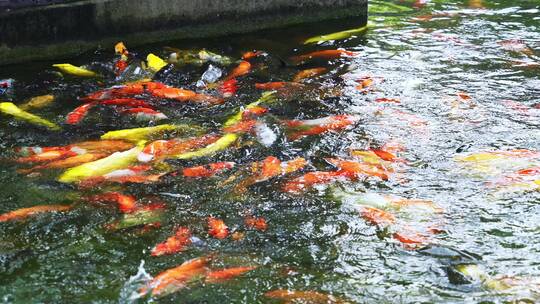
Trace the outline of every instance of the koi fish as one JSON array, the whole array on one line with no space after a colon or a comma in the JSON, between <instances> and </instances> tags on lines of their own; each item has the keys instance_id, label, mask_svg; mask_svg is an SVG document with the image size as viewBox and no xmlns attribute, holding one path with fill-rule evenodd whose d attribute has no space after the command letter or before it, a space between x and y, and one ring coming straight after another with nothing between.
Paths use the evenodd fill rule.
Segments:
<instances>
[{"instance_id":1,"label":"koi fish","mask_svg":"<svg viewBox=\"0 0 540 304\"><path fill-rule=\"evenodd\" d=\"M203 157L210 156L221 151L226 149L236 142L239 137L237 134L229 133L224 135L218 139L214 142L203 148L193 151L182 153L174 156L174 158L179 159L190 159Z\"/></svg>"},{"instance_id":2,"label":"koi fish","mask_svg":"<svg viewBox=\"0 0 540 304\"><path fill-rule=\"evenodd\" d=\"M164 133L169 132L176 131L184 129L200 130L200 128L183 125L176 125L165 124L152 127L147 127L112 131L108 132L101 136L101 140L127 140L133 142L138 142L142 140L147 140L153 137L158 137L163 136Z\"/></svg>"},{"instance_id":3,"label":"koi fish","mask_svg":"<svg viewBox=\"0 0 540 304\"><path fill-rule=\"evenodd\" d=\"M109 192L105 193L91 196L85 197L85 200L92 203L114 203L118 205L120 212L125 213L132 213L138 209L136 197L129 195L125 195L121 193L117 192Z\"/></svg>"},{"instance_id":4,"label":"koi fish","mask_svg":"<svg viewBox=\"0 0 540 304\"><path fill-rule=\"evenodd\" d=\"M249 104L245 107L241 109L234 115L233 115L226 120L223 126L225 128L233 125L241 121L243 118L245 112L260 106L260 104L267 103L271 103L276 101L276 98L273 92L266 92L262 94L262 95L258 100Z\"/></svg>"},{"instance_id":5,"label":"koi fish","mask_svg":"<svg viewBox=\"0 0 540 304\"><path fill-rule=\"evenodd\" d=\"M150 108L140 107L136 108L134 108L123 110L121 112L121 113L134 115L138 121L156 121L164 119L168 119L168 117L164 114L160 112L154 110Z\"/></svg>"},{"instance_id":6,"label":"koi fish","mask_svg":"<svg viewBox=\"0 0 540 304\"><path fill-rule=\"evenodd\" d=\"M103 100L99 102L100 105L115 106L120 106L125 107L136 108L140 107L149 108L153 109L153 108L150 104L143 100L131 98L114 98L116 99L111 99Z\"/></svg>"},{"instance_id":7,"label":"koi fish","mask_svg":"<svg viewBox=\"0 0 540 304\"><path fill-rule=\"evenodd\" d=\"M185 247L191 244L191 232L188 228L184 227L180 227L176 230L175 235L170 237L164 242L158 244L152 249L151 254L153 256L171 255L185 250Z\"/></svg>"},{"instance_id":8,"label":"koi fish","mask_svg":"<svg viewBox=\"0 0 540 304\"><path fill-rule=\"evenodd\" d=\"M267 110L269 109L260 106L256 106L245 110L242 114L242 119L245 120L253 119L253 118L261 116L269 111Z\"/></svg>"},{"instance_id":9,"label":"koi fish","mask_svg":"<svg viewBox=\"0 0 540 304\"><path fill-rule=\"evenodd\" d=\"M205 136L193 138L185 139L159 140L153 142L146 146L136 158L141 162L148 162L170 157L200 148L216 142L221 138L217 135L205 135Z\"/></svg>"},{"instance_id":10,"label":"koi fish","mask_svg":"<svg viewBox=\"0 0 540 304\"><path fill-rule=\"evenodd\" d=\"M253 119L248 119L250 120L244 120L237 123L231 126L225 127L221 130L226 133L248 133L252 131L259 122Z\"/></svg>"},{"instance_id":11,"label":"koi fish","mask_svg":"<svg viewBox=\"0 0 540 304\"><path fill-rule=\"evenodd\" d=\"M329 295L323 293L312 291L307 291L285 290L277 289L279 290L275 290L267 292L264 295L269 298L282 300L288 303L299 303L322 304L349 304L349 302L339 298Z\"/></svg>"},{"instance_id":12,"label":"koi fish","mask_svg":"<svg viewBox=\"0 0 540 304\"><path fill-rule=\"evenodd\" d=\"M56 96L48 94L50 95L45 95L33 97L24 104L19 107L21 109L25 111L31 109L37 109L45 107L54 102Z\"/></svg>"},{"instance_id":13,"label":"koi fish","mask_svg":"<svg viewBox=\"0 0 540 304\"><path fill-rule=\"evenodd\" d=\"M245 61L240 62L238 66L231 71L228 76L224 78L224 81L228 81L235 78L248 74L251 70L251 64L247 61L243 60Z\"/></svg>"},{"instance_id":14,"label":"koi fish","mask_svg":"<svg viewBox=\"0 0 540 304\"><path fill-rule=\"evenodd\" d=\"M14 104L10 102L0 102L0 112L3 112L5 114L14 116L15 118L23 120L36 125L44 126L52 130L57 131L62 128L54 123L35 115L22 110Z\"/></svg>"},{"instance_id":15,"label":"koi fish","mask_svg":"<svg viewBox=\"0 0 540 304\"><path fill-rule=\"evenodd\" d=\"M381 103L394 103L398 104L402 102L399 99L395 98L378 98L374 100L376 101L374 102Z\"/></svg>"},{"instance_id":16,"label":"koi fish","mask_svg":"<svg viewBox=\"0 0 540 304\"><path fill-rule=\"evenodd\" d=\"M299 72L294 76L293 81L294 82L299 82L307 78L310 78L321 75L327 72L326 68L319 67L321 68L315 68L303 70Z\"/></svg>"},{"instance_id":17,"label":"koi fish","mask_svg":"<svg viewBox=\"0 0 540 304\"><path fill-rule=\"evenodd\" d=\"M85 179L101 176L116 170L124 169L137 161L137 155L142 151L143 147L141 146L137 146L129 150L122 152L116 152L107 157L66 170L57 180L61 182L66 183L78 182Z\"/></svg>"},{"instance_id":18,"label":"koi fish","mask_svg":"<svg viewBox=\"0 0 540 304\"><path fill-rule=\"evenodd\" d=\"M157 203L139 207L135 211L123 214L122 218L109 224L105 225L105 228L113 231L130 228L138 226L151 227L159 227L164 213L165 205L160 203Z\"/></svg>"},{"instance_id":19,"label":"koi fish","mask_svg":"<svg viewBox=\"0 0 540 304\"><path fill-rule=\"evenodd\" d=\"M80 67L75 66L71 64L54 64L53 67L55 67L59 69L63 73L75 76L84 77L97 77L100 76L96 73L87 69Z\"/></svg>"},{"instance_id":20,"label":"koi fish","mask_svg":"<svg viewBox=\"0 0 540 304\"><path fill-rule=\"evenodd\" d=\"M388 227L396 222L395 216L383 210L377 208L365 206L361 211L361 216L367 221L371 224L383 228Z\"/></svg>"},{"instance_id":21,"label":"koi fish","mask_svg":"<svg viewBox=\"0 0 540 304\"><path fill-rule=\"evenodd\" d=\"M154 174L144 174L145 172L150 170L153 166L145 165L138 165L122 169L113 171L102 176L95 177L84 180L79 182L78 186L82 188L87 188L92 187L98 184L107 182L118 183L143 183L143 184L156 182L166 173Z\"/></svg>"},{"instance_id":22,"label":"koi fish","mask_svg":"<svg viewBox=\"0 0 540 304\"><path fill-rule=\"evenodd\" d=\"M281 162L277 157L270 156L259 162L255 162L250 165L251 176L241 181L235 188L235 193L242 193L246 192L248 187L254 184L268 180L274 177L291 173L299 170L307 165L306 159L300 157L286 162Z\"/></svg>"},{"instance_id":23,"label":"koi fish","mask_svg":"<svg viewBox=\"0 0 540 304\"><path fill-rule=\"evenodd\" d=\"M534 51L529 47L527 45L523 40L515 39L511 39L507 40L499 41L498 44L505 50L512 52L520 53L531 56L534 55Z\"/></svg>"},{"instance_id":24,"label":"koi fish","mask_svg":"<svg viewBox=\"0 0 540 304\"><path fill-rule=\"evenodd\" d=\"M156 73L162 69L163 67L167 66L167 62L164 61L164 60L157 56L151 53L147 55L146 61L148 65L148 67L152 72Z\"/></svg>"},{"instance_id":25,"label":"koi fish","mask_svg":"<svg viewBox=\"0 0 540 304\"><path fill-rule=\"evenodd\" d=\"M339 159L333 159L327 158L326 161L334 165L339 168L343 176L347 175L350 179L354 179L360 176L365 175L370 176L377 177L383 180L388 180L390 172L380 165L375 165L367 163L362 163L358 162Z\"/></svg>"},{"instance_id":26,"label":"koi fish","mask_svg":"<svg viewBox=\"0 0 540 304\"><path fill-rule=\"evenodd\" d=\"M15 161L19 163L34 163L54 161L76 156L78 155L78 153L69 149L63 149L59 150L51 150L30 156L17 158Z\"/></svg>"},{"instance_id":27,"label":"koi fish","mask_svg":"<svg viewBox=\"0 0 540 304\"><path fill-rule=\"evenodd\" d=\"M209 235L210 235L218 239L223 239L227 237L229 232L227 227L223 220L212 217L209 217L208 220L209 232L208 230Z\"/></svg>"},{"instance_id":28,"label":"koi fish","mask_svg":"<svg viewBox=\"0 0 540 304\"><path fill-rule=\"evenodd\" d=\"M265 90L277 90L286 87L287 83L288 82L270 82L268 83L256 83L255 86L256 89Z\"/></svg>"},{"instance_id":29,"label":"koi fish","mask_svg":"<svg viewBox=\"0 0 540 304\"><path fill-rule=\"evenodd\" d=\"M66 116L66 123L69 124L77 124L81 122L86 116L88 113L90 109L94 108L97 104L95 103L86 103L76 108L72 111Z\"/></svg>"},{"instance_id":30,"label":"koi fish","mask_svg":"<svg viewBox=\"0 0 540 304\"><path fill-rule=\"evenodd\" d=\"M335 171L331 172L321 171L316 171L307 173L302 176L289 181L285 183L283 187L283 191L288 193L297 194L302 192L316 185L325 184L329 183L336 180L343 178L347 178L351 175L342 171Z\"/></svg>"},{"instance_id":31,"label":"koi fish","mask_svg":"<svg viewBox=\"0 0 540 304\"><path fill-rule=\"evenodd\" d=\"M103 140L99 141L89 141L81 142L65 146L43 147L19 147L15 149L15 152L24 156L39 156L44 153L53 152L61 152L68 151L76 154L67 156L72 156L78 154L83 154L88 152L95 153L109 153L126 150L132 148L133 144L118 140ZM54 153L50 155L42 155L43 161L55 160ZM36 161L40 161L38 157Z\"/></svg>"},{"instance_id":32,"label":"koi fish","mask_svg":"<svg viewBox=\"0 0 540 304\"><path fill-rule=\"evenodd\" d=\"M238 84L237 80L235 78L222 82L219 89L221 93L224 98L229 98L235 95L238 89Z\"/></svg>"},{"instance_id":33,"label":"koi fish","mask_svg":"<svg viewBox=\"0 0 540 304\"><path fill-rule=\"evenodd\" d=\"M147 284L148 285L140 289L141 296L151 292L151 295L159 297L173 293L185 287L189 282L205 276L208 272L208 268L206 266L210 259L207 257L202 257L190 260L189 260L178 266L165 271L159 274Z\"/></svg>"},{"instance_id":34,"label":"koi fish","mask_svg":"<svg viewBox=\"0 0 540 304\"><path fill-rule=\"evenodd\" d=\"M23 208L13 211L2 214L0 214L0 222L5 222L25 219L29 217L43 213L54 212L59 212L68 211L74 207L71 205L40 205L36 206L27 208Z\"/></svg>"},{"instance_id":35,"label":"koi fish","mask_svg":"<svg viewBox=\"0 0 540 304\"><path fill-rule=\"evenodd\" d=\"M55 169L68 168L76 166L97 160L107 156L106 154L95 154L87 153L85 154L77 155L60 160L56 160L46 164L37 166L27 169L21 169L16 171L23 174L27 174L38 170Z\"/></svg>"},{"instance_id":36,"label":"koi fish","mask_svg":"<svg viewBox=\"0 0 540 304\"><path fill-rule=\"evenodd\" d=\"M321 59L326 59L330 60L342 57L353 57L358 55L358 53L339 49L335 50L327 50L317 51L302 55L290 57L291 61L297 64L316 58Z\"/></svg>"},{"instance_id":37,"label":"koi fish","mask_svg":"<svg viewBox=\"0 0 540 304\"><path fill-rule=\"evenodd\" d=\"M358 117L351 115L337 115L317 119L300 121L298 120L293 120L285 121L286 126L288 127L287 134L288 139L292 141L296 140L305 136L312 135L318 135L330 131L335 131L344 129L358 121Z\"/></svg>"},{"instance_id":38,"label":"koi fish","mask_svg":"<svg viewBox=\"0 0 540 304\"><path fill-rule=\"evenodd\" d=\"M108 99L112 99L132 96L145 94L149 94L154 97L166 99L173 99L177 101L184 102L190 101L201 102L211 104L218 104L223 103L222 99L207 95L201 94L185 89L171 87L158 82L143 82L141 83L135 83L130 85L118 86L94 93L81 99L84 101L96 101Z\"/></svg>"},{"instance_id":39,"label":"koi fish","mask_svg":"<svg viewBox=\"0 0 540 304\"><path fill-rule=\"evenodd\" d=\"M245 60L249 60L255 58L259 56L263 56L267 54L266 53L262 51L249 51L244 53L243 52L242 59Z\"/></svg>"},{"instance_id":40,"label":"koi fish","mask_svg":"<svg viewBox=\"0 0 540 304\"><path fill-rule=\"evenodd\" d=\"M369 27L368 25L362 27L338 32L319 36L312 37L304 41L304 44L320 43L322 42L340 40L346 39L356 35L361 34L367 31Z\"/></svg>"},{"instance_id":41,"label":"koi fish","mask_svg":"<svg viewBox=\"0 0 540 304\"><path fill-rule=\"evenodd\" d=\"M239 276L245 273L253 270L257 268L258 267L232 267L234 268L229 268L218 270L210 271L206 276L205 282L208 283L222 283L229 280Z\"/></svg>"},{"instance_id":42,"label":"koi fish","mask_svg":"<svg viewBox=\"0 0 540 304\"><path fill-rule=\"evenodd\" d=\"M233 168L235 166L235 162L219 162L217 163L213 163L205 165L188 168L184 168L182 171L183 176L188 177L210 177L229 169Z\"/></svg>"},{"instance_id":43,"label":"koi fish","mask_svg":"<svg viewBox=\"0 0 540 304\"><path fill-rule=\"evenodd\" d=\"M260 231L264 231L268 228L266 220L262 217L257 218L255 217L249 216L244 219L244 223L247 227L256 229Z\"/></svg>"}]
</instances>

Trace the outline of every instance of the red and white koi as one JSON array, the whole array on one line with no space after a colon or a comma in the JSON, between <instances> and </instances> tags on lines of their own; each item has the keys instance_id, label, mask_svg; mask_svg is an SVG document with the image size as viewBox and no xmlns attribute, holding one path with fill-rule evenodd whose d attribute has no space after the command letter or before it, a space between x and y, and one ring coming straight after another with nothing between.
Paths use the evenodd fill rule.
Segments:
<instances>
[{"instance_id":1,"label":"red and white koi","mask_svg":"<svg viewBox=\"0 0 540 304\"><path fill-rule=\"evenodd\" d=\"M358 116L348 115L336 115L317 119L300 121L301 120L295 120L283 121L288 129L287 132L287 136L289 140L296 140L305 136L314 135L318 135L330 131L337 131L345 129L359 120Z\"/></svg>"}]
</instances>

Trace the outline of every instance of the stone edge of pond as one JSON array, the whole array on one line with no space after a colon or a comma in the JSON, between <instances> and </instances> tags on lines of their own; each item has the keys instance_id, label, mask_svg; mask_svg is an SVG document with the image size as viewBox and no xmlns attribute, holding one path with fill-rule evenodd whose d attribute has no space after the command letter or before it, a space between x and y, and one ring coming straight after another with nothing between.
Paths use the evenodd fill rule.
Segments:
<instances>
[{"instance_id":1,"label":"stone edge of pond","mask_svg":"<svg viewBox=\"0 0 540 304\"><path fill-rule=\"evenodd\" d=\"M223 0L206 12L200 12L209 8L203 4L210 4L213 0L194 1L178 0L168 1L168 5L189 2L191 6L172 12L163 12L167 5L162 8L158 5L166 0L143 0L136 6L123 10L125 4L131 0L119 0L107 1L91 0L65 4L25 8L1 12L0 17L0 56L0 65L4 65L36 60L60 59L75 56L102 47L108 47L121 40L133 46L166 41L194 38L203 38L245 33L259 30L340 18L359 17L359 27L367 23L367 0L313 0L297 2L291 1L253 1L249 8L242 11L234 10L240 5L248 5L248 1L238 0ZM230 10L217 13L226 6L226 2L232 3ZM154 10L141 18L136 17Z\"/></svg>"}]
</instances>

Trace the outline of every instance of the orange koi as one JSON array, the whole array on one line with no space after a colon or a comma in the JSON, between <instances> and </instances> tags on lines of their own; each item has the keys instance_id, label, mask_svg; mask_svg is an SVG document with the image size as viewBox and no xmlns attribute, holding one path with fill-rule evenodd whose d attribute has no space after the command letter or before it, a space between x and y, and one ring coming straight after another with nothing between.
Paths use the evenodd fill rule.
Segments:
<instances>
[{"instance_id":1,"label":"orange koi","mask_svg":"<svg viewBox=\"0 0 540 304\"><path fill-rule=\"evenodd\" d=\"M328 69L320 67L322 68L315 68L303 70L299 72L294 76L293 81L294 82L299 82L307 78L311 78L317 76L318 76L327 72L327 70Z\"/></svg>"},{"instance_id":2,"label":"orange koi","mask_svg":"<svg viewBox=\"0 0 540 304\"><path fill-rule=\"evenodd\" d=\"M255 58L259 56L265 55L266 53L262 51L250 51L243 53L242 58L243 60L247 60Z\"/></svg>"},{"instance_id":3,"label":"orange koi","mask_svg":"<svg viewBox=\"0 0 540 304\"><path fill-rule=\"evenodd\" d=\"M155 90L163 89L169 87L164 84L157 82L143 82L141 83L137 83L126 85L116 86L103 90L93 93L81 99L82 101L89 102L110 99L132 96L145 94L146 93L151 94Z\"/></svg>"},{"instance_id":4,"label":"orange koi","mask_svg":"<svg viewBox=\"0 0 540 304\"><path fill-rule=\"evenodd\" d=\"M239 276L245 273L253 270L257 268L255 267L235 267L231 268L228 268L220 270L215 270L208 273L206 277L206 283L221 283L229 280Z\"/></svg>"},{"instance_id":5,"label":"orange koi","mask_svg":"<svg viewBox=\"0 0 540 304\"><path fill-rule=\"evenodd\" d=\"M212 217L208 217L208 223L209 229L208 233L212 236L218 239L223 239L227 237L229 232L228 233L228 228L224 222L223 221L223 220Z\"/></svg>"},{"instance_id":6,"label":"orange koi","mask_svg":"<svg viewBox=\"0 0 540 304\"><path fill-rule=\"evenodd\" d=\"M349 126L358 121L358 117L351 115L337 115L333 116L330 116L318 119L301 121L295 120L285 121L285 124L289 127L287 136L289 140L293 141L305 136L312 135L318 135L330 131L336 131L344 129Z\"/></svg>"},{"instance_id":7,"label":"orange koi","mask_svg":"<svg viewBox=\"0 0 540 304\"><path fill-rule=\"evenodd\" d=\"M233 125L223 128L223 132L226 133L250 133L258 123L256 120L243 120Z\"/></svg>"},{"instance_id":8,"label":"orange koi","mask_svg":"<svg viewBox=\"0 0 540 304\"><path fill-rule=\"evenodd\" d=\"M402 102L399 99L395 98L378 98L374 100L376 101L374 102L381 103L394 103L398 104Z\"/></svg>"},{"instance_id":9,"label":"orange koi","mask_svg":"<svg viewBox=\"0 0 540 304\"><path fill-rule=\"evenodd\" d=\"M256 83L255 86L256 89L265 90L275 90L280 89L285 87L287 83L285 82L271 82L267 83Z\"/></svg>"},{"instance_id":10,"label":"orange koi","mask_svg":"<svg viewBox=\"0 0 540 304\"><path fill-rule=\"evenodd\" d=\"M247 227L256 229L260 231L264 231L268 228L266 220L262 217L257 218L255 217L249 216L244 219L244 222Z\"/></svg>"},{"instance_id":11,"label":"orange koi","mask_svg":"<svg viewBox=\"0 0 540 304\"><path fill-rule=\"evenodd\" d=\"M185 247L191 244L191 232L188 228L184 227L180 227L176 230L175 235L168 238L165 242L158 244L152 249L151 254L153 256L171 255L179 252L185 250Z\"/></svg>"},{"instance_id":12,"label":"orange koi","mask_svg":"<svg viewBox=\"0 0 540 304\"><path fill-rule=\"evenodd\" d=\"M86 141L65 146L47 147L19 147L15 149L15 152L28 157L35 156L31 158L19 158L18 162L35 162L56 160L60 158L70 157L79 154L83 154L88 152L95 153L111 153L119 151L127 150L133 147L133 144L119 140L101 140L97 141Z\"/></svg>"},{"instance_id":13,"label":"orange koi","mask_svg":"<svg viewBox=\"0 0 540 304\"><path fill-rule=\"evenodd\" d=\"M362 208L361 215L364 219L370 223L370 224L378 226L379 228L383 228L391 225L396 222L395 216L387 212L377 208L366 206Z\"/></svg>"},{"instance_id":14,"label":"orange koi","mask_svg":"<svg viewBox=\"0 0 540 304\"><path fill-rule=\"evenodd\" d=\"M380 149L370 149L370 151L371 151L377 155L377 156L383 160L388 161L397 161L398 159L398 157L391 153L387 151Z\"/></svg>"},{"instance_id":15,"label":"orange koi","mask_svg":"<svg viewBox=\"0 0 540 304\"><path fill-rule=\"evenodd\" d=\"M77 155L59 160L53 161L49 163L43 165L35 166L31 168L27 169L22 169L18 170L19 173L26 174L39 170L52 169L69 168L100 159L107 156L106 154L94 154L89 153L85 154Z\"/></svg>"},{"instance_id":16,"label":"orange koi","mask_svg":"<svg viewBox=\"0 0 540 304\"><path fill-rule=\"evenodd\" d=\"M220 162L216 163L213 163L205 165L188 168L183 168L183 175L186 177L210 177L229 169L233 168L236 164L233 162Z\"/></svg>"},{"instance_id":17,"label":"orange koi","mask_svg":"<svg viewBox=\"0 0 540 304\"><path fill-rule=\"evenodd\" d=\"M286 303L298 303L321 304L348 304L349 302L339 298L319 292L311 291L282 290L278 289L264 293L266 297L274 299L278 299L286 301Z\"/></svg>"},{"instance_id":18,"label":"orange koi","mask_svg":"<svg viewBox=\"0 0 540 304\"><path fill-rule=\"evenodd\" d=\"M267 110L269 109L259 106L254 106L254 107L247 109L245 109L242 113L242 119L245 120L253 119L253 118L261 116L269 111Z\"/></svg>"},{"instance_id":19,"label":"orange koi","mask_svg":"<svg viewBox=\"0 0 540 304\"><path fill-rule=\"evenodd\" d=\"M189 282L199 277L203 277L207 274L208 270L206 266L210 258L206 257L202 257L187 261L176 267L165 271L159 274L144 287L139 291L142 296L151 291L152 296L163 296L177 291L185 287Z\"/></svg>"},{"instance_id":20,"label":"orange koi","mask_svg":"<svg viewBox=\"0 0 540 304\"><path fill-rule=\"evenodd\" d=\"M162 159L166 157L186 152L206 146L218 140L221 136L217 135L204 135L204 136L195 138L185 139L159 140L153 142L146 146L138 156L138 160L142 162L147 162Z\"/></svg>"},{"instance_id":21,"label":"orange koi","mask_svg":"<svg viewBox=\"0 0 540 304\"><path fill-rule=\"evenodd\" d=\"M347 178L350 175L345 172L341 171L328 172L324 171L316 171L314 172L310 172L300 177L294 179L285 183L283 187L283 191L296 194L300 193L316 185L322 184L326 184L343 177Z\"/></svg>"},{"instance_id":22,"label":"orange koi","mask_svg":"<svg viewBox=\"0 0 540 304\"><path fill-rule=\"evenodd\" d=\"M397 232L392 235L392 237L400 242L408 249L418 249L418 248L426 245L429 244L429 240L424 236L416 232L410 231L406 231L408 232Z\"/></svg>"},{"instance_id":23,"label":"orange koi","mask_svg":"<svg viewBox=\"0 0 540 304\"><path fill-rule=\"evenodd\" d=\"M246 191L248 187L254 184L265 181L277 176L291 173L299 170L303 168L307 163L304 158L296 158L287 162L282 162L274 156L270 156L265 159L259 162L255 162L251 164L251 170L252 176L249 177L241 181L235 188L235 193L242 193Z\"/></svg>"},{"instance_id":24,"label":"orange koi","mask_svg":"<svg viewBox=\"0 0 540 304\"><path fill-rule=\"evenodd\" d=\"M355 52L338 49L336 50L327 50L317 51L302 55L296 56L294 56L290 58L292 62L297 63L305 62L314 58L327 59L329 60L338 58L343 57L353 57L358 55L359 54Z\"/></svg>"},{"instance_id":25,"label":"orange koi","mask_svg":"<svg viewBox=\"0 0 540 304\"><path fill-rule=\"evenodd\" d=\"M43 213L54 212L59 212L68 211L74 207L71 205L40 205L36 206L27 208L23 208L13 211L2 214L0 214L0 222L5 222L25 219L26 218Z\"/></svg>"},{"instance_id":26,"label":"orange koi","mask_svg":"<svg viewBox=\"0 0 540 304\"><path fill-rule=\"evenodd\" d=\"M357 161L351 161L339 159L329 159L329 158L325 160L338 167L343 176L347 175L350 179L354 179L360 176L364 175L377 177L383 180L388 180L388 176L389 172L382 166L373 164L356 162Z\"/></svg>"},{"instance_id":27,"label":"orange koi","mask_svg":"<svg viewBox=\"0 0 540 304\"><path fill-rule=\"evenodd\" d=\"M138 209L135 196L126 195L116 192L108 192L106 193L100 194L87 197L86 198L87 201L93 203L117 203L119 210L123 213L132 213Z\"/></svg>"},{"instance_id":28,"label":"orange koi","mask_svg":"<svg viewBox=\"0 0 540 304\"><path fill-rule=\"evenodd\" d=\"M365 76L357 80L358 84L355 88L365 94L373 90L373 86L375 83L373 78L369 76Z\"/></svg>"},{"instance_id":29,"label":"orange koi","mask_svg":"<svg viewBox=\"0 0 540 304\"><path fill-rule=\"evenodd\" d=\"M247 74L251 71L251 64L247 61L241 61L238 66L232 70L230 74L223 80L227 81Z\"/></svg>"},{"instance_id":30,"label":"orange koi","mask_svg":"<svg viewBox=\"0 0 540 304\"><path fill-rule=\"evenodd\" d=\"M87 103L83 105L78 107L68 114L66 118L66 123L69 124L77 124L81 122L86 116L88 114L89 110L96 106L96 103Z\"/></svg>"}]
</instances>

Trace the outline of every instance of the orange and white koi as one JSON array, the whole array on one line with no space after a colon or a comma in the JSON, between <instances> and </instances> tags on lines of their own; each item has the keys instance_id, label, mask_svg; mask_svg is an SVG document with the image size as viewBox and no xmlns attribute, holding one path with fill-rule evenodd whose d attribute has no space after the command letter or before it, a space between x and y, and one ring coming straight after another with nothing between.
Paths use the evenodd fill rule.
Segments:
<instances>
[{"instance_id":1,"label":"orange and white koi","mask_svg":"<svg viewBox=\"0 0 540 304\"><path fill-rule=\"evenodd\" d=\"M218 239L223 239L227 237L229 233L229 231L227 225L225 224L223 220L212 217L208 217L208 225L209 227L208 234Z\"/></svg>"},{"instance_id":2,"label":"orange and white koi","mask_svg":"<svg viewBox=\"0 0 540 304\"><path fill-rule=\"evenodd\" d=\"M209 270L206 266L210 259L207 257L202 257L187 261L178 266L165 271L159 274L147 284L148 285L140 289L141 296L151 292L151 296L164 296L175 292L185 287L191 281L199 277L205 277Z\"/></svg>"},{"instance_id":3,"label":"orange and white koi","mask_svg":"<svg viewBox=\"0 0 540 304\"><path fill-rule=\"evenodd\" d=\"M325 68L319 67L321 68L316 68L306 69L299 72L294 76L293 81L294 82L299 82L307 78L310 78L321 75L327 72L327 68Z\"/></svg>"},{"instance_id":4,"label":"orange and white koi","mask_svg":"<svg viewBox=\"0 0 540 304\"><path fill-rule=\"evenodd\" d=\"M237 80L235 78L222 82L219 88L220 93L221 93L224 98L229 98L235 95L238 89L238 84Z\"/></svg>"},{"instance_id":5,"label":"orange and white koi","mask_svg":"<svg viewBox=\"0 0 540 304\"><path fill-rule=\"evenodd\" d=\"M151 174L146 174L144 173L152 169L152 166L146 165L137 165L124 169L116 170L102 176L90 178L79 182L78 186L82 188L88 188L93 187L99 184L107 182L114 183L139 183L144 184L157 182L165 173Z\"/></svg>"},{"instance_id":6,"label":"orange and white koi","mask_svg":"<svg viewBox=\"0 0 540 304\"><path fill-rule=\"evenodd\" d=\"M235 78L248 74L251 70L252 65L247 61L246 62L245 60L240 62L238 66L231 71L224 79L224 81L228 81Z\"/></svg>"},{"instance_id":7,"label":"orange and white koi","mask_svg":"<svg viewBox=\"0 0 540 304\"><path fill-rule=\"evenodd\" d=\"M296 140L305 136L314 135L318 135L330 131L335 131L342 130L353 124L358 121L358 117L351 115L336 115L317 119L300 121L301 120L290 120L284 122L288 129L287 132L287 136L289 140Z\"/></svg>"},{"instance_id":8,"label":"orange and white koi","mask_svg":"<svg viewBox=\"0 0 540 304\"><path fill-rule=\"evenodd\" d=\"M346 179L350 178L350 174L344 171L334 171L330 172L324 171L317 171L313 172L310 172L303 175L287 182L283 186L283 191L288 193L297 194L309 189L316 185L327 184L333 181L341 179Z\"/></svg>"},{"instance_id":9,"label":"orange and white koi","mask_svg":"<svg viewBox=\"0 0 540 304\"><path fill-rule=\"evenodd\" d=\"M146 146L138 156L137 159L141 162L148 162L157 160L183 153L203 147L215 142L221 137L218 135L205 135L201 137L186 139L158 140L153 142Z\"/></svg>"},{"instance_id":10,"label":"orange and white koi","mask_svg":"<svg viewBox=\"0 0 540 304\"><path fill-rule=\"evenodd\" d=\"M209 272L206 276L205 283L222 283L226 281L230 280L252 270L256 269L256 267L245 266L243 267L235 267L218 270L214 270Z\"/></svg>"},{"instance_id":11,"label":"orange and white koi","mask_svg":"<svg viewBox=\"0 0 540 304\"><path fill-rule=\"evenodd\" d=\"M177 253L185 250L186 246L191 245L191 232L189 228L183 227L179 227L173 236L169 237L166 241L156 245L152 250L151 253L152 256L156 256L169 255Z\"/></svg>"},{"instance_id":12,"label":"orange and white koi","mask_svg":"<svg viewBox=\"0 0 540 304\"><path fill-rule=\"evenodd\" d=\"M268 180L274 177L291 173L301 169L307 165L307 161L303 158L300 157L286 162L282 162L275 157L270 156L259 162L253 162L249 168L251 176L241 181L235 188L235 193L244 193L248 187L254 184Z\"/></svg>"},{"instance_id":13,"label":"orange and white koi","mask_svg":"<svg viewBox=\"0 0 540 304\"><path fill-rule=\"evenodd\" d=\"M40 205L27 208L23 208L13 211L2 214L0 214L0 222L5 222L25 219L29 217L43 213L56 212L61 212L68 211L74 207L71 205Z\"/></svg>"},{"instance_id":14,"label":"orange and white koi","mask_svg":"<svg viewBox=\"0 0 540 304\"><path fill-rule=\"evenodd\" d=\"M120 113L134 115L138 121L155 121L169 118L164 114L160 112L154 110L150 108L140 107L136 107L138 108L133 108L120 111L122 112Z\"/></svg>"},{"instance_id":15,"label":"orange and white koi","mask_svg":"<svg viewBox=\"0 0 540 304\"><path fill-rule=\"evenodd\" d=\"M60 150L49 150L45 152L25 157L22 157L15 159L16 162L21 163L34 163L54 161L71 157L78 155L77 151L73 151L70 149L62 149Z\"/></svg>"},{"instance_id":16,"label":"orange and white koi","mask_svg":"<svg viewBox=\"0 0 540 304\"><path fill-rule=\"evenodd\" d=\"M210 177L232 168L235 166L235 162L219 162L217 163L213 163L205 165L188 168L184 168L182 171L183 176L188 177Z\"/></svg>"},{"instance_id":17,"label":"orange and white koi","mask_svg":"<svg viewBox=\"0 0 540 304\"><path fill-rule=\"evenodd\" d=\"M338 49L336 50L329 50L315 51L307 54L296 56L290 57L291 61L298 64L315 58L318 59L329 59L329 60L338 58L343 57L353 57L359 55L359 53L355 52Z\"/></svg>"}]
</instances>

